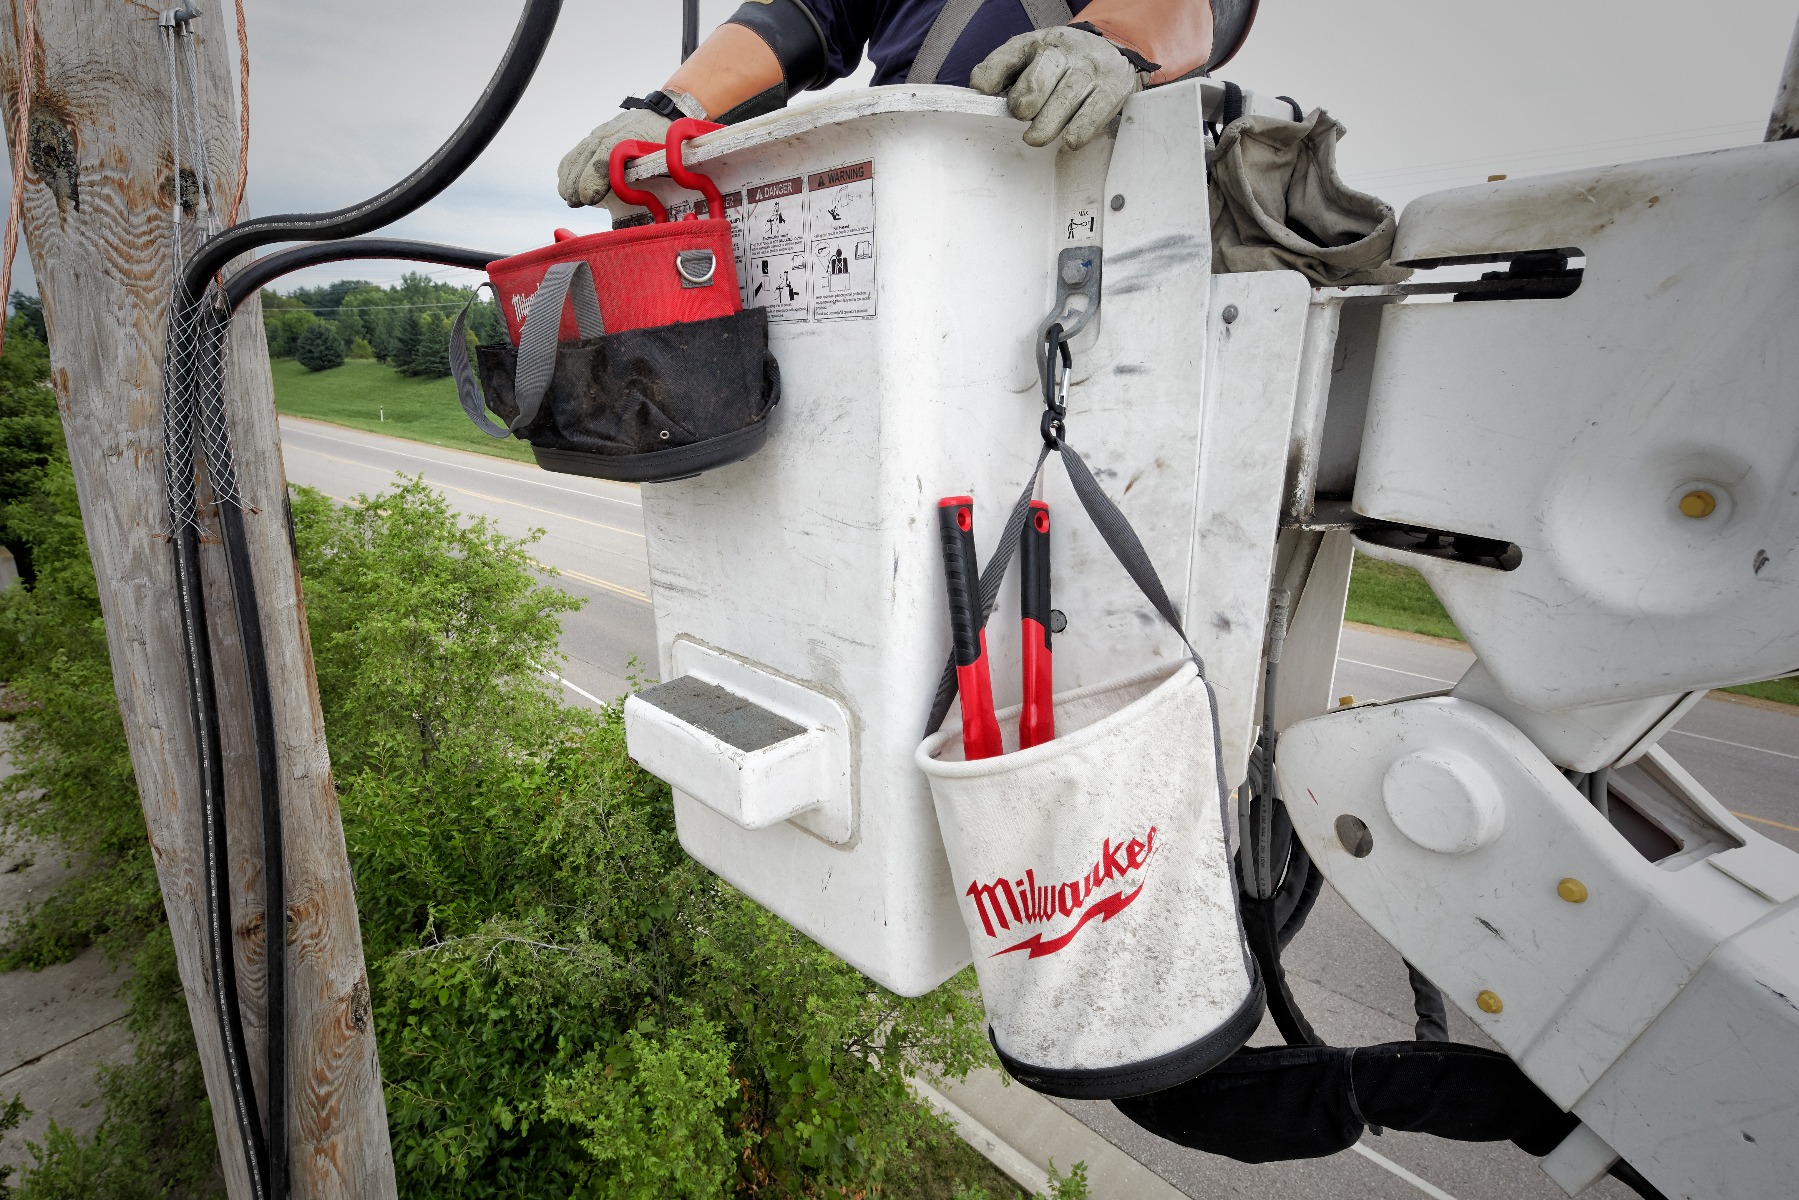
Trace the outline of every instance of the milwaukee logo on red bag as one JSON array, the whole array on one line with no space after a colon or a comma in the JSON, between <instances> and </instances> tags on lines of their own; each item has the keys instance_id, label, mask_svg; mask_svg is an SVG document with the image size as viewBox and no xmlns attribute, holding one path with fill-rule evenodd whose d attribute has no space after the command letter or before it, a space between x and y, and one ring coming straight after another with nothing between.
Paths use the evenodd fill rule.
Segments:
<instances>
[{"instance_id":1,"label":"milwaukee logo on red bag","mask_svg":"<svg viewBox=\"0 0 1799 1200\"><path fill-rule=\"evenodd\" d=\"M1074 922L1047 940L1043 931L991 953L996 956L1024 949L1032 960L1064 949L1087 923L1096 917L1103 923L1125 910L1143 891L1141 873L1154 851L1157 828L1151 827L1143 838L1124 841L1103 840L1097 861L1089 871L1073 882L1040 885L1033 868L1014 881L1001 877L988 884L972 881L964 895L974 900L986 935L995 939L1017 927Z\"/></svg>"}]
</instances>

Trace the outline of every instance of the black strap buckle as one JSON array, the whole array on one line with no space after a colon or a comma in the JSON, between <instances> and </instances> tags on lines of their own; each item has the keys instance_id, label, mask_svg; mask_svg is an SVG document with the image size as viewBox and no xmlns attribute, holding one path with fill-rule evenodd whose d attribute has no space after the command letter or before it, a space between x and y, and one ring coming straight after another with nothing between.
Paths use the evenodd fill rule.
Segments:
<instances>
[{"instance_id":1,"label":"black strap buckle","mask_svg":"<svg viewBox=\"0 0 1799 1200\"><path fill-rule=\"evenodd\" d=\"M628 96L621 102L619 107L626 110L643 109L651 111L672 121L678 120L686 115L673 100L660 90L655 90L642 97Z\"/></svg>"}]
</instances>

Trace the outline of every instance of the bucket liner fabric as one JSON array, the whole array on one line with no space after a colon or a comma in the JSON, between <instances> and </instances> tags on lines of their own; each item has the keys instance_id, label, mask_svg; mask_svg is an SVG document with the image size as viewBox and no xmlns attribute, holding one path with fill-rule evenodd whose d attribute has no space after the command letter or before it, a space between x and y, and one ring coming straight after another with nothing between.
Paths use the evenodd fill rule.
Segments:
<instances>
[{"instance_id":1,"label":"bucket liner fabric","mask_svg":"<svg viewBox=\"0 0 1799 1200\"><path fill-rule=\"evenodd\" d=\"M959 721L925 739L915 757L929 782L996 1049L1008 1073L1034 1090L1068 1098L1109 1099L1153 1093L1190 1079L1229 1057L1255 1030L1263 1008L1263 990L1242 930L1225 828L1225 798L1214 697L1196 656L1054 698L1056 739L1018 751L1019 707L998 715L1006 754L964 762ZM1114 553L1157 611L1180 633L1180 622L1139 540L1071 447L1058 446L1074 490ZM1003 571L1017 537L1011 533L987 569Z\"/></svg>"},{"instance_id":2,"label":"bucket liner fabric","mask_svg":"<svg viewBox=\"0 0 1799 1200\"><path fill-rule=\"evenodd\" d=\"M1318 285L1339 286L1398 283L1410 275L1410 270L1390 263L1397 223L1392 207L1373 196L1348 188L1336 174L1336 144L1346 129L1320 107L1296 122L1264 115L1239 115L1224 126L1208 158L1214 272L1298 270Z\"/></svg>"}]
</instances>

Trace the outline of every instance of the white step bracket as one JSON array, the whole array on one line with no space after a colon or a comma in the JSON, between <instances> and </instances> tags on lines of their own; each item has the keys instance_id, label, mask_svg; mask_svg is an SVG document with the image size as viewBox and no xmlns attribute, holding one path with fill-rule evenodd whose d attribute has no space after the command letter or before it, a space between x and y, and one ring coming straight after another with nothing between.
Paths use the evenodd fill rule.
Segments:
<instances>
[{"instance_id":1,"label":"white step bracket","mask_svg":"<svg viewBox=\"0 0 1799 1200\"><path fill-rule=\"evenodd\" d=\"M669 680L628 698L625 708L627 746L633 760L683 793L745 829L756 831L788 820L832 843L848 842L854 829L850 763L850 722L844 707L826 696L743 661L683 639L673 647L674 669Z\"/></svg>"}]
</instances>

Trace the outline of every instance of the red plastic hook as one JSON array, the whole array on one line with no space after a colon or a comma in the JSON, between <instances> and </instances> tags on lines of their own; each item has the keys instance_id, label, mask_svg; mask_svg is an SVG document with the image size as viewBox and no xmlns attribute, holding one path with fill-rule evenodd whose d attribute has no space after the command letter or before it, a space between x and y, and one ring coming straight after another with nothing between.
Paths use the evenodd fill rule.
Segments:
<instances>
[{"instance_id":1,"label":"red plastic hook","mask_svg":"<svg viewBox=\"0 0 1799 1200\"><path fill-rule=\"evenodd\" d=\"M612 192L625 202L647 208L657 223L668 222L667 210L653 193L628 186L623 178L627 161L664 149L660 144L642 140L625 140L615 145L609 154L608 173Z\"/></svg>"},{"instance_id":2,"label":"red plastic hook","mask_svg":"<svg viewBox=\"0 0 1799 1200\"><path fill-rule=\"evenodd\" d=\"M671 178L682 187L703 193L709 205L709 216L714 219L724 219L723 200L719 189L709 177L687 170L682 160L682 145L689 140L725 127L720 124L695 118L685 117L671 123L666 135L666 168Z\"/></svg>"}]
</instances>

